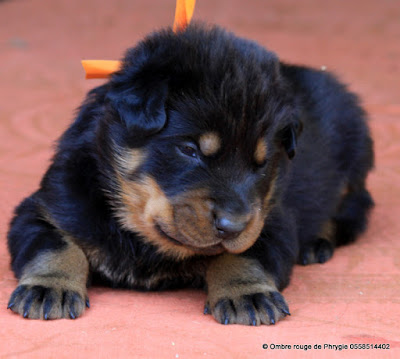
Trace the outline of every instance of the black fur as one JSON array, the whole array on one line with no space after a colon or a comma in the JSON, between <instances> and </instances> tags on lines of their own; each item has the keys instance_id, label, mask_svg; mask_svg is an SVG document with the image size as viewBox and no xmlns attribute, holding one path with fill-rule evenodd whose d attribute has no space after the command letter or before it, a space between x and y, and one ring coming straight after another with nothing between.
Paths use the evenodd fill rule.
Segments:
<instances>
[{"instance_id":1,"label":"black fur","mask_svg":"<svg viewBox=\"0 0 400 359\"><path fill-rule=\"evenodd\" d=\"M163 289L187 286L204 287L209 256L202 253L181 259L168 256L151 243L143 239L143 233L134 232L121 225L114 211L122 205L115 193L118 189L115 153L122 149L137 149L146 153L145 159L134 172L128 174L129 181L137 182L144 176L152 177L170 200L196 189L209 189L214 206L225 213L241 214L249 212L252 204L266 196L275 177L275 191L270 201L264 227L254 245L239 255L257 260L274 279L277 288L282 289L288 284L293 265L300 260L301 248L308 248L319 239L319 233L324 223L331 220L335 223L334 246L352 241L366 226L368 212L373 202L365 187L365 179L373 164L372 143L362 110L356 97L327 72L281 63L276 56L253 42L241 39L216 27L210 29L197 25L192 25L176 35L170 29L155 33L127 52L122 69L113 75L109 81L89 93L75 120L59 141L55 156L37 191L18 206L7 237L14 272L19 279L26 266L40 253L59 250L66 245L65 234L73 238L86 254L92 275L107 281L110 285L144 289ZM192 159L178 150L187 143L194 144L201 134L212 131L219 134L222 148L212 157L201 156L194 146ZM257 165L254 160L254 146L261 136L266 141L268 153L265 163ZM159 280L148 280L158 274Z\"/></svg>"}]
</instances>

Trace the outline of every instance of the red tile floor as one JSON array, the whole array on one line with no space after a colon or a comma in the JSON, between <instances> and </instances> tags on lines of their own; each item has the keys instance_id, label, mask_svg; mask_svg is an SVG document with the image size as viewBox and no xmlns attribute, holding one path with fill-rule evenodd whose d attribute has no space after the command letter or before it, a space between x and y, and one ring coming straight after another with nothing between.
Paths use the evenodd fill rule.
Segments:
<instances>
[{"instance_id":1,"label":"red tile floor","mask_svg":"<svg viewBox=\"0 0 400 359\"><path fill-rule=\"evenodd\" d=\"M292 316L274 326L251 327L218 325L211 317L202 315L205 293L192 290L158 293L146 293L98 288L89 289L92 307L78 320L63 320L46 322L25 320L6 310L7 302L16 282L10 269L5 237L12 210L18 202L36 188L52 154L52 145L71 120L75 109L89 89L103 82L99 80L85 80L80 64L82 58L117 59L148 32L172 24L176 0L84 0L0 0L0 235L0 358L57 358L208 358L263 358L275 353L294 357L303 354L301 349L294 349L294 344L333 345L359 343L390 344L390 350L342 350L339 355L334 349L311 349L308 354L311 358L319 355L341 357L357 356L370 357L400 357L400 174L400 3L396 0L338 0L334 1L302 0L218 0L212 1L198 0L194 18L222 25L242 36L253 39L277 53L285 61L320 67L324 66L333 71L360 96L370 116L376 151L376 167L367 184L376 202L369 229L356 244L338 250L333 259L324 265L296 267L291 285L283 292L291 308ZM292 349L263 349L263 344L291 344Z\"/></svg>"}]
</instances>

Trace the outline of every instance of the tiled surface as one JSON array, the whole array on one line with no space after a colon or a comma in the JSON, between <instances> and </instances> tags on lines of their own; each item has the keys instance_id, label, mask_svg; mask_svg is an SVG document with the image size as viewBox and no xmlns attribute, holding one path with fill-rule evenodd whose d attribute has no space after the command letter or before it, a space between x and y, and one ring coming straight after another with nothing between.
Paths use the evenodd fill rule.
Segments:
<instances>
[{"instance_id":1,"label":"tiled surface","mask_svg":"<svg viewBox=\"0 0 400 359\"><path fill-rule=\"evenodd\" d=\"M400 174L400 3L396 0L375 1L371 0L332 1L304 0L254 0L245 2L238 0L198 0L194 18L220 24L241 35L250 38L275 51L286 61L316 66L325 66L334 71L360 95L370 115L370 123L376 146L376 169L369 178L368 184L376 202L368 232L354 245L339 249L331 261L323 266L296 267L292 283L284 292L293 316L273 327L220 326L211 317L202 315L204 294L197 291L184 291L160 293L144 293L97 288L89 289L92 307L81 319L45 322L24 320L6 310L8 298L16 283L9 266L5 237L12 210L18 202L36 188L52 154L52 144L67 126L86 91L103 82L99 80L85 81L79 62L81 58L119 59L125 50L150 31L173 23L174 0L84 0L11 0L0 2L0 308L0 358L26 357L143 358L192 358L197 357L246 358L282 354L300 357L302 350L262 350L262 344L314 344L390 343L390 351L320 350L312 349L308 357L329 356L398 357L400 352Z\"/></svg>"}]
</instances>

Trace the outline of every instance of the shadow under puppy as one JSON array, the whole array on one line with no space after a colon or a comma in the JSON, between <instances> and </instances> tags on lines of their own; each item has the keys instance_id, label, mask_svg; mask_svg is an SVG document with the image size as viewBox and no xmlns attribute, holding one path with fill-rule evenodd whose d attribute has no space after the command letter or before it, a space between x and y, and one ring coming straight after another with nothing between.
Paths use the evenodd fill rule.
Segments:
<instances>
[{"instance_id":1,"label":"shadow under puppy","mask_svg":"<svg viewBox=\"0 0 400 359\"><path fill-rule=\"evenodd\" d=\"M88 307L87 286L93 276L116 286L148 290L157 290L190 286L204 288L208 292L205 313L211 313L219 323L236 323L248 325L272 324L289 314L288 306L279 291L287 286L294 263L323 263L331 257L336 246L352 241L365 229L368 212L373 202L365 187L365 178L373 163L372 141L356 97L328 73L282 63L276 56L253 42L239 38L219 28L193 25L175 35L170 29L154 33L126 53L122 68L108 82L89 93L75 120L59 141L55 156L37 191L20 204L12 221L8 237L13 269L20 283L11 296L9 308L27 318L77 318Z\"/></svg>"}]
</instances>

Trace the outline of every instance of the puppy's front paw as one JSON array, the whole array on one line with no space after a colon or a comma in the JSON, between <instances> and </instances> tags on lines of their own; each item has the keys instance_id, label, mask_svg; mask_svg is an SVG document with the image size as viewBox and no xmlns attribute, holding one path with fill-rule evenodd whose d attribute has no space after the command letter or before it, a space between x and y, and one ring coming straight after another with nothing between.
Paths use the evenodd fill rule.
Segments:
<instances>
[{"instance_id":1,"label":"puppy's front paw","mask_svg":"<svg viewBox=\"0 0 400 359\"><path fill-rule=\"evenodd\" d=\"M248 294L236 297L229 297L221 298L213 304L209 302L206 303L204 313L207 314L212 314L217 321L222 324L238 324L247 325L274 324L279 320L290 314L288 306L283 297L279 292L266 292L262 293Z\"/></svg>"},{"instance_id":2,"label":"puppy's front paw","mask_svg":"<svg viewBox=\"0 0 400 359\"><path fill-rule=\"evenodd\" d=\"M89 307L89 301L85 293L80 293L68 289L47 287L42 285L19 285L12 294L9 301L8 308L26 318L35 319L47 319L69 318L74 319L80 316L85 311L85 306Z\"/></svg>"},{"instance_id":3,"label":"puppy's front paw","mask_svg":"<svg viewBox=\"0 0 400 359\"><path fill-rule=\"evenodd\" d=\"M258 325L263 324L274 324L279 320L290 314L288 306L283 297L278 291L273 278L270 274L266 272L260 263L255 259L237 256L229 254L225 254L214 259L210 264L207 273L208 296L204 312L206 314L212 314L219 323L226 324Z\"/></svg>"},{"instance_id":4,"label":"puppy's front paw","mask_svg":"<svg viewBox=\"0 0 400 359\"><path fill-rule=\"evenodd\" d=\"M20 278L19 285L11 296L8 306L12 311L21 315L25 318L38 319L48 319L69 318L74 319L81 315L89 304L87 297L87 289L86 285L89 271L89 264L84 253L76 244L71 241L67 241L67 246L58 251L45 251L37 256L26 265Z\"/></svg>"}]
</instances>

